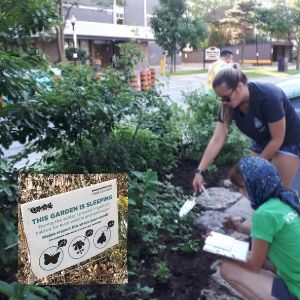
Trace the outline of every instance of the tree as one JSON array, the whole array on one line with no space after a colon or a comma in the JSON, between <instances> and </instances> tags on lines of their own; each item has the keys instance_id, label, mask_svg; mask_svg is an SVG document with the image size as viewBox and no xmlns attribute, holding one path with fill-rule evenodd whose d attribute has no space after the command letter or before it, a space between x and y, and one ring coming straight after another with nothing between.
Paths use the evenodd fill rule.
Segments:
<instances>
[{"instance_id":1,"label":"tree","mask_svg":"<svg viewBox=\"0 0 300 300\"><path fill-rule=\"evenodd\" d=\"M297 56L296 63L296 69L299 70L300 66L300 0L293 0L289 2L289 4L291 8L291 21L292 25L290 28L290 37L294 38L294 39L296 43Z\"/></svg>"},{"instance_id":2,"label":"tree","mask_svg":"<svg viewBox=\"0 0 300 300\"><path fill-rule=\"evenodd\" d=\"M189 9L193 16L197 17L201 16L205 18L208 14L212 15L221 8L229 8L233 6L236 1L237 0L191 0L189 5Z\"/></svg>"},{"instance_id":3,"label":"tree","mask_svg":"<svg viewBox=\"0 0 300 300\"><path fill-rule=\"evenodd\" d=\"M12 247L8 251L4 249L16 243L18 239L17 232L17 203L18 199L17 192L17 172L12 163L3 158L3 154L2 147L7 148L12 144L13 140L24 142L28 139L32 139L34 134L39 131L41 125L37 123L41 115L34 103L28 105L28 99L39 91L36 84L31 75L31 70L48 66L42 54L34 45L34 40L44 33L49 32L54 25L57 19L56 10L52 0L0 0L0 96L4 95L9 99L9 103L4 107L0 107L0 211L0 225L2 229L0 240L1 247L0 248L1 280L6 279L12 280L14 276L10 271L15 271L17 254L16 247ZM16 116L13 121L7 116L14 113ZM28 130L24 130L25 126Z\"/></svg>"},{"instance_id":4,"label":"tree","mask_svg":"<svg viewBox=\"0 0 300 300\"><path fill-rule=\"evenodd\" d=\"M246 38L253 33L254 25L253 10L255 6L255 2L252 0L247 1L238 1L233 8L226 12L226 18L220 21L224 25L228 27L231 31L231 38L230 43L234 45L242 44L241 51L241 62L243 65L244 50L246 42Z\"/></svg>"},{"instance_id":5,"label":"tree","mask_svg":"<svg viewBox=\"0 0 300 300\"><path fill-rule=\"evenodd\" d=\"M286 2L278 1L278 0L274 2L272 7L268 8L262 7L258 7L255 11L255 18L258 28L263 32L277 38L285 38L290 41L294 40L296 42L297 58L296 65L296 69L299 70L300 58L300 0L293 0Z\"/></svg>"},{"instance_id":6,"label":"tree","mask_svg":"<svg viewBox=\"0 0 300 300\"><path fill-rule=\"evenodd\" d=\"M29 94L34 93L36 85L29 75L25 76L25 72L33 68L41 67L45 65L45 61L41 52L34 45L34 40L38 38L42 34L50 31L57 19L55 8L51 0L33 0L29 1L17 0L2 0L0 3L0 88L0 94L7 96L12 101L24 100L24 95L23 91L27 91Z\"/></svg>"},{"instance_id":7,"label":"tree","mask_svg":"<svg viewBox=\"0 0 300 300\"><path fill-rule=\"evenodd\" d=\"M151 26L153 29L157 43L166 51L169 57L171 57L171 72L174 72L176 68L176 54L185 47L188 43L196 49L207 36L207 28L201 18L193 18L187 14L187 8L185 0L160 0L161 5L154 10L153 17L151 20Z\"/></svg>"},{"instance_id":8,"label":"tree","mask_svg":"<svg viewBox=\"0 0 300 300\"><path fill-rule=\"evenodd\" d=\"M189 10L190 14L194 17L199 17L199 16L203 17L203 20L208 24L209 36L206 42L206 46L216 46L221 47L229 44L230 38L230 31L221 24L220 20L225 17L225 13L228 9L232 8L236 1L237 0L208 0L210 1L202 0L191 0L189 6Z\"/></svg>"},{"instance_id":9,"label":"tree","mask_svg":"<svg viewBox=\"0 0 300 300\"><path fill-rule=\"evenodd\" d=\"M78 5L79 0L55 0L56 5L57 9L57 13L60 19L60 23L56 26L55 30L56 30L57 45L58 55L58 61L61 62L65 60L65 56L64 35L64 30L66 25L66 21L69 19L71 10L73 7ZM64 8L64 6L66 9L66 14Z\"/></svg>"}]
</instances>

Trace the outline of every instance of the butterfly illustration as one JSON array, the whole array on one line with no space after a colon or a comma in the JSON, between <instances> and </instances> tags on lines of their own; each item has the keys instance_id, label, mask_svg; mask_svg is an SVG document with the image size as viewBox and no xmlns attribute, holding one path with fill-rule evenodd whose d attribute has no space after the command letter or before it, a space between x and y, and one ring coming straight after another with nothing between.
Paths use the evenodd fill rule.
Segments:
<instances>
[{"instance_id":1,"label":"butterfly illustration","mask_svg":"<svg viewBox=\"0 0 300 300\"><path fill-rule=\"evenodd\" d=\"M54 264L56 264L58 261L59 255L60 257L60 252L56 252L58 253L52 255L50 254L45 253L44 256L44 264L47 265L51 263Z\"/></svg>"},{"instance_id":2,"label":"butterfly illustration","mask_svg":"<svg viewBox=\"0 0 300 300\"><path fill-rule=\"evenodd\" d=\"M102 244L106 241L106 237L103 231L102 233L98 240L97 239L97 243L101 243Z\"/></svg>"}]
</instances>

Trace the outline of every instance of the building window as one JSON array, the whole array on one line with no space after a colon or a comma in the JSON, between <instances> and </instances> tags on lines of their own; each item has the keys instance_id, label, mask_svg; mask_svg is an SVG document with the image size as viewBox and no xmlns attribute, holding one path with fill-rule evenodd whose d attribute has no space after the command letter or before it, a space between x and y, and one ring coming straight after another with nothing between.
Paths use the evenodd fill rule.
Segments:
<instances>
[{"instance_id":1,"label":"building window","mask_svg":"<svg viewBox=\"0 0 300 300\"><path fill-rule=\"evenodd\" d=\"M116 23L121 25L124 24L124 14L122 13L116 13Z\"/></svg>"}]
</instances>

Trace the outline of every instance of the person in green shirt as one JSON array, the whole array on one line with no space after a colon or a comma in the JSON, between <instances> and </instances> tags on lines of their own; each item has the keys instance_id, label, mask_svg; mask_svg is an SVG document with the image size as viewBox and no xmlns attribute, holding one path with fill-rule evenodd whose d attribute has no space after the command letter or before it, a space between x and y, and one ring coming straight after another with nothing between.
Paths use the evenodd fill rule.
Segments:
<instances>
[{"instance_id":1,"label":"person in green shirt","mask_svg":"<svg viewBox=\"0 0 300 300\"><path fill-rule=\"evenodd\" d=\"M265 300L269 299L290 300L300 299L300 203L297 194L292 190L288 189L283 186L276 168L268 161L259 157L249 157L241 159L237 165L231 170L230 179L234 185L238 187L241 193L249 199L251 206L254 210L252 218L252 225L248 226L229 217L224 220L223 226L228 229L232 229L245 234L250 234L252 239L251 251L246 262L239 262L231 260L226 260L221 264L220 269L221 276L236 290L248 299L261 299Z\"/></svg>"}]
</instances>

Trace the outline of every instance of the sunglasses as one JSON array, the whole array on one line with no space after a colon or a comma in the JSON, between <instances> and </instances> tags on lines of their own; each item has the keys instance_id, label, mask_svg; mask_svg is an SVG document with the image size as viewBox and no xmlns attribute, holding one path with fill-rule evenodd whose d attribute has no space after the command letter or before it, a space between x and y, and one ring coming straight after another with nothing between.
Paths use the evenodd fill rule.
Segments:
<instances>
[{"instance_id":1,"label":"sunglasses","mask_svg":"<svg viewBox=\"0 0 300 300\"><path fill-rule=\"evenodd\" d=\"M231 101L231 97L235 90L236 90L237 86L237 84L232 90L232 91L229 95L221 96L220 95L220 100L223 102L230 103Z\"/></svg>"}]
</instances>

